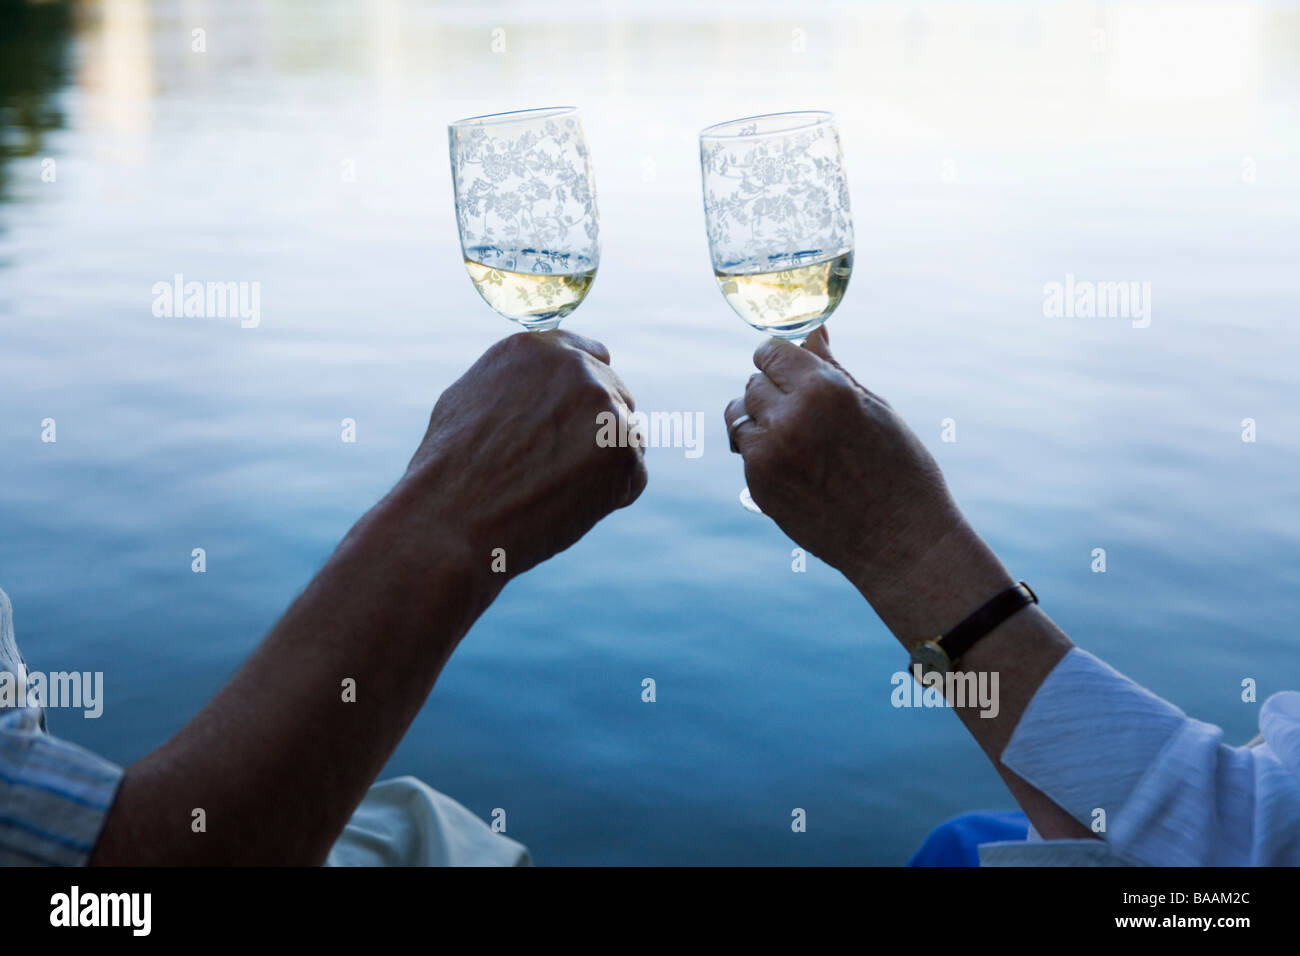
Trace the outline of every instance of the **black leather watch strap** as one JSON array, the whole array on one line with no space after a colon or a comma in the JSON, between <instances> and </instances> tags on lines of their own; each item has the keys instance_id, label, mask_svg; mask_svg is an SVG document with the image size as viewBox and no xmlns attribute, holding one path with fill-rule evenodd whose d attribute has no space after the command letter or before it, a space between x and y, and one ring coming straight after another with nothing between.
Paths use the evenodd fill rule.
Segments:
<instances>
[{"instance_id":1,"label":"black leather watch strap","mask_svg":"<svg viewBox=\"0 0 1300 956\"><path fill-rule=\"evenodd\" d=\"M991 599L937 641L954 666L975 643L1024 607L1038 603L1037 596L1023 580L1014 587L1000 593Z\"/></svg>"}]
</instances>

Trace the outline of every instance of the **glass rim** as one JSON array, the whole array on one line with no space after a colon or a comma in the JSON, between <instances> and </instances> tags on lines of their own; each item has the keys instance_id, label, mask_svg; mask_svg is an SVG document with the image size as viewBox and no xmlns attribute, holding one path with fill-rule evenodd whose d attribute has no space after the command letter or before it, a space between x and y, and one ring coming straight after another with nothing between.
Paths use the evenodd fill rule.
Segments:
<instances>
[{"instance_id":1,"label":"glass rim","mask_svg":"<svg viewBox=\"0 0 1300 956\"><path fill-rule=\"evenodd\" d=\"M553 106L551 107L531 108L466 117L453 122L448 125L449 130L467 127L482 127L504 125L569 115L578 113L578 106Z\"/></svg>"},{"instance_id":2,"label":"glass rim","mask_svg":"<svg viewBox=\"0 0 1300 956\"><path fill-rule=\"evenodd\" d=\"M701 140L721 140L783 135L801 130L835 123L834 113L823 110L793 110L754 115L721 122L709 126L700 131L699 136ZM791 118L790 124L778 128L750 133L734 132L723 132L727 128L783 117Z\"/></svg>"}]
</instances>

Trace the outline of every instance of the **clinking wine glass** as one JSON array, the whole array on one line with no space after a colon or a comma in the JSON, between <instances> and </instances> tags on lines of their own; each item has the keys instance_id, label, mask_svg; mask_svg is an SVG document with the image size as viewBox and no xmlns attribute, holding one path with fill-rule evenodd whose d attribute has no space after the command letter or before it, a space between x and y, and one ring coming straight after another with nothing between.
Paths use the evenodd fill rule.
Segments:
<instances>
[{"instance_id":1,"label":"clinking wine glass","mask_svg":"<svg viewBox=\"0 0 1300 956\"><path fill-rule=\"evenodd\" d=\"M826 320L843 299L853 266L853 235L850 205L839 137L833 114L821 111L802 111L754 116L713 125L699 133L705 219L714 273L724 297L739 316L757 330L799 344ZM744 488L739 499L748 510L762 513Z\"/></svg>"},{"instance_id":2,"label":"clinking wine glass","mask_svg":"<svg viewBox=\"0 0 1300 956\"><path fill-rule=\"evenodd\" d=\"M465 265L479 295L498 313L533 331L553 329L583 301L593 284L599 262L598 217L593 174L581 119L575 107L553 107L465 118L449 126L449 145L459 233Z\"/></svg>"}]
</instances>

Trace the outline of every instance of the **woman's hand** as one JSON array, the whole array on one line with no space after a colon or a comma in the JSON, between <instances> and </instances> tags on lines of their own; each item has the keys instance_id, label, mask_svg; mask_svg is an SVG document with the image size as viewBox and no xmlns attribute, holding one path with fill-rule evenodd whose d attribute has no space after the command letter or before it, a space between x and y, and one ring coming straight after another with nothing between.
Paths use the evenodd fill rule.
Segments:
<instances>
[{"instance_id":1,"label":"woman's hand","mask_svg":"<svg viewBox=\"0 0 1300 956\"><path fill-rule=\"evenodd\" d=\"M773 337L756 350L753 361L760 371L749 380L744 396L729 403L724 414L735 448L742 456L752 498L796 543L844 573L871 600L898 581L963 521L934 459L890 405L857 382L833 359L824 327L813 332L802 349ZM746 413L751 418L733 430L733 422Z\"/></svg>"}]
</instances>

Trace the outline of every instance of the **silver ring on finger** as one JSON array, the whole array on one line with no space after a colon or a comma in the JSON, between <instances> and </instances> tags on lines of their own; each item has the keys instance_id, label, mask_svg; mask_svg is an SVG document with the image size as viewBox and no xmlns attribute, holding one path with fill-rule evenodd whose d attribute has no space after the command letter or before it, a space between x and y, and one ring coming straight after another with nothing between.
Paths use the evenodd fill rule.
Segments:
<instances>
[{"instance_id":1,"label":"silver ring on finger","mask_svg":"<svg viewBox=\"0 0 1300 956\"><path fill-rule=\"evenodd\" d=\"M728 427L728 431L730 446L733 452L739 453L736 443L736 435L739 428L744 424L753 420L749 414L742 414L733 421Z\"/></svg>"}]
</instances>

